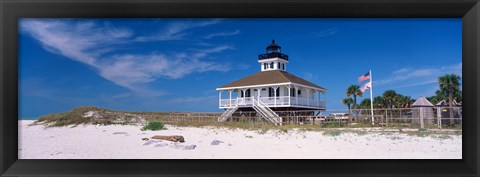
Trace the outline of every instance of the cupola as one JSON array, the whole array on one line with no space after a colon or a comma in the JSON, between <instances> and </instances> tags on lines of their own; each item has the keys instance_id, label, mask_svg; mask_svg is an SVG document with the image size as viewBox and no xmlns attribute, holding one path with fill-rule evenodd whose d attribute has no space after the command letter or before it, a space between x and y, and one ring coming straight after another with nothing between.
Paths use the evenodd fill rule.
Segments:
<instances>
[{"instance_id":1,"label":"cupola","mask_svg":"<svg viewBox=\"0 0 480 177\"><path fill-rule=\"evenodd\" d=\"M272 43L267 46L266 49L266 53L264 54L260 54L258 58L258 62L260 63L261 67L261 71L280 70L285 71L286 69L286 65L288 62L288 55L284 54L281 53L281 46L275 43L275 40L272 40Z\"/></svg>"}]
</instances>

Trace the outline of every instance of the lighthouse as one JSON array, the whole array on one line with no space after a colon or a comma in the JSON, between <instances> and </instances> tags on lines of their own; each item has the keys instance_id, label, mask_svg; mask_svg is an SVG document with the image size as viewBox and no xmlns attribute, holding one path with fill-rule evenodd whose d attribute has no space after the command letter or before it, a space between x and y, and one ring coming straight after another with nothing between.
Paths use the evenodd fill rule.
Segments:
<instances>
[{"instance_id":1,"label":"lighthouse","mask_svg":"<svg viewBox=\"0 0 480 177\"><path fill-rule=\"evenodd\" d=\"M326 111L326 97L327 89L287 72L287 65L289 62L289 56L281 52L281 47L273 40L266 48L265 53L258 55L258 62L260 65L260 71L249 76L244 77L225 85L221 86L216 89L219 93L219 108L226 110L218 119L219 123L228 120L235 112L242 111L254 111L266 120L275 124L282 124L284 121L278 112L295 110L310 111Z\"/></svg>"},{"instance_id":2,"label":"lighthouse","mask_svg":"<svg viewBox=\"0 0 480 177\"><path fill-rule=\"evenodd\" d=\"M258 62L260 63L261 67L261 71L280 70L285 71L286 69L286 65L288 62L288 55L282 54L281 51L281 46L277 45L273 39L271 44L267 46L266 51L266 53L264 54L259 55Z\"/></svg>"}]
</instances>

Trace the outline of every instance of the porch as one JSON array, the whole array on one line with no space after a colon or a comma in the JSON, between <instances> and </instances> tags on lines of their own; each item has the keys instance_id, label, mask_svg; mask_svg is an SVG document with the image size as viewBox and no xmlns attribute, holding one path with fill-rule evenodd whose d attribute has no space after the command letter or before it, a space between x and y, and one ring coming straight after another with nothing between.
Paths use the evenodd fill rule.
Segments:
<instances>
[{"instance_id":1,"label":"porch","mask_svg":"<svg viewBox=\"0 0 480 177\"><path fill-rule=\"evenodd\" d=\"M299 97L280 96L278 97L260 97L259 100L269 107L302 107L316 109L326 109L325 101L321 101L318 99L311 99ZM237 97L239 98L225 99L220 99L219 107L221 108L244 107L253 107L253 99L258 99L253 97Z\"/></svg>"}]
</instances>

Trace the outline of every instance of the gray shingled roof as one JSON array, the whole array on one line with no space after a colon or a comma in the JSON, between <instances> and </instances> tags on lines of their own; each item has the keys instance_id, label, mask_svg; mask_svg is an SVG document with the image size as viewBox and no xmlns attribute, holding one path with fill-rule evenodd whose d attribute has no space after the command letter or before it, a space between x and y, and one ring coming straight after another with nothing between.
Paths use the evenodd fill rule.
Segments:
<instances>
[{"instance_id":1,"label":"gray shingled roof","mask_svg":"<svg viewBox=\"0 0 480 177\"><path fill-rule=\"evenodd\" d=\"M438 106L448 106L448 104L446 100L443 100L439 102L435 105ZM459 106L462 104L457 103L456 100L453 100L453 106Z\"/></svg>"},{"instance_id":2,"label":"gray shingled roof","mask_svg":"<svg viewBox=\"0 0 480 177\"><path fill-rule=\"evenodd\" d=\"M419 97L412 105L412 107L433 107L435 106L424 97Z\"/></svg>"},{"instance_id":3,"label":"gray shingled roof","mask_svg":"<svg viewBox=\"0 0 480 177\"><path fill-rule=\"evenodd\" d=\"M273 71L268 71L258 72L249 76L243 78L222 86L218 88L244 87L242 86L261 85L268 84L283 83L288 82L300 84L312 87L326 90L326 89L310 82L303 79L287 72L278 70L271 70Z\"/></svg>"}]
</instances>

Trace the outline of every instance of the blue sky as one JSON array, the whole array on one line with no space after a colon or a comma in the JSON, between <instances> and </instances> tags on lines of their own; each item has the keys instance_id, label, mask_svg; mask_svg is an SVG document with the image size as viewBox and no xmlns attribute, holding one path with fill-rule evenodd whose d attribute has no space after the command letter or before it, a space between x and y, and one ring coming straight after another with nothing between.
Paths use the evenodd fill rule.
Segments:
<instances>
[{"instance_id":1,"label":"blue sky","mask_svg":"<svg viewBox=\"0 0 480 177\"><path fill-rule=\"evenodd\" d=\"M116 110L147 111L179 111L218 112L218 93L215 88L241 78L260 71L256 56L265 52L265 47L274 39L282 48L282 52L290 56L287 71L328 89L327 98L327 109L346 109L341 103L348 85L357 84L357 78L371 69L373 77L373 96L381 95L385 90L392 89L404 95L408 95L415 99L420 96L432 96L438 86L436 81L439 76L449 72L461 75L462 50L461 41L461 18L441 19L300 19L189 19L174 18L170 19L19 19L19 113L21 118L33 118L46 114L68 111L78 106L96 106ZM367 93L363 98L357 99L369 98Z\"/></svg>"}]
</instances>

